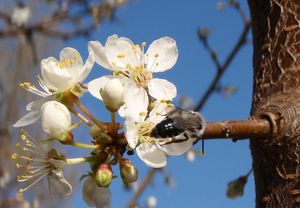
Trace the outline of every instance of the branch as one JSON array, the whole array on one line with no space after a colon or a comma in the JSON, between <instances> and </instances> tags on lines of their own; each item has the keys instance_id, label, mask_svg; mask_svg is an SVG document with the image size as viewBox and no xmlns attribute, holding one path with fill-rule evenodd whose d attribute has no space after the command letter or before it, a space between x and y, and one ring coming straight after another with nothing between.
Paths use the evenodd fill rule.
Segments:
<instances>
[{"instance_id":1,"label":"branch","mask_svg":"<svg viewBox=\"0 0 300 208\"><path fill-rule=\"evenodd\" d=\"M251 23L249 20L245 25L243 30L237 42L225 61L223 65L220 65L216 58L213 54L212 50L209 50L212 55L212 58L217 67L217 73L214 78L207 90L196 106L194 110L194 111L198 111L202 109L204 105L210 96L215 90L218 83L220 79L237 53L244 44L246 40L247 35L251 27ZM203 42L205 48L210 49L207 45L208 44ZM201 38L199 39L203 41Z\"/></svg>"},{"instance_id":2,"label":"branch","mask_svg":"<svg viewBox=\"0 0 300 208\"><path fill-rule=\"evenodd\" d=\"M151 168L147 174L143 181L138 187L138 188L132 197L127 206L128 208L132 208L136 206L137 200L144 191L145 189L152 180L152 179L157 171L161 169L157 169Z\"/></svg>"},{"instance_id":3,"label":"branch","mask_svg":"<svg viewBox=\"0 0 300 208\"><path fill-rule=\"evenodd\" d=\"M205 131L203 135L203 139L208 139L225 138L223 139L231 138L237 140L246 139L251 138L251 139L267 137L272 133L270 124L268 120L264 119L259 120L257 119L251 118L253 119L245 120L235 120L219 122L211 122L207 124Z\"/></svg>"}]
</instances>

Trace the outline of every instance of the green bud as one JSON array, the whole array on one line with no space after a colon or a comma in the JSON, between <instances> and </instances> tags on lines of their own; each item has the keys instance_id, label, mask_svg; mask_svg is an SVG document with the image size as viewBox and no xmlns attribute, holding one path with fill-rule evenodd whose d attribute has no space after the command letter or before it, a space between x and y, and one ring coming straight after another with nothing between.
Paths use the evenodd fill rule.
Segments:
<instances>
[{"instance_id":1,"label":"green bud","mask_svg":"<svg viewBox=\"0 0 300 208\"><path fill-rule=\"evenodd\" d=\"M227 187L227 191L226 194L228 198L233 199L239 197L243 195L245 185L247 182L247 176L242 176L238 178L237 179L232 181L228 183Z\"/></svg>"},{"instance_id":2,"label":"green bud","mask_svg":"<svg viewBox=\"0 0 300 208\"><path fill-rule=\"evenodd\" d=\"M121 177L123 181L123 183L127 184L132 183L136 181L137 181L138 177L138 171L132 164L129 160L124 160L120 162L120 171Z\"/></svg>"},{"instance_id":3,"label":"green bud","mask_svg":"<svg viewBox=\"0 0 300 208\"><path fill-rule=\"evenodd\" d=\"M95 124L90 127L90 134L94 139L103 144L108 144L112 143L113 140L108 134L104 133L104 130L100 128L100 127Z\"/></svg>"},{"instance_id":4,"label":"green bud","mask_svg":"<svg viewBox=\"0 0 300 208\"><path fill-rule=\"evenodd\" d=\"M100 166L96 172L95 178L98 186L101 187L109 187L110 183L111 183L113 176L112 169L110 165L105 163L104 163L100 165Z\"/></svg>"}]
</instances>

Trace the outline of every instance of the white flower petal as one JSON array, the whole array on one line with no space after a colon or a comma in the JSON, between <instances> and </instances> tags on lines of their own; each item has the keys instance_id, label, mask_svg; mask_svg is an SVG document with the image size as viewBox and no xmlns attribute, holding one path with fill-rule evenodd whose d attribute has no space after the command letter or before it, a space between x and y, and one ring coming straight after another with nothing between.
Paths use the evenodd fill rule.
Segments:
<instances>
[{"instance_id":1,"label":"white flower petal","mask_svg":"<svg viewBox=\"0 0 300 208\"><path fill-rule=\"evenodd\" d=\"M94 57L94 53L93 53L91 48L89 47L88 46L89 55L84 65L80 70L78 73L78 77L76 79L77 82L82 82L86 79L92 68L93 67L95 58Z\"/></svg>"},{"instance_id":2,"label":"white flower petal","mask_svg":"<svg viewBox=\"0 0 300 208\"><path fill-rule=\"evenodd\" d=\"M70 195L72 192L72 187L68 181L64 178L63 171L60 171L52 169L51 172L48 177L50 185L50 187L54 187L56 191L57 191L65 196Z\"/></svg>"},{"instance_id":3,"label":"white flower petal","mask_svg":"<svg viewBox=\"0 0 300 208\"><path fill-rule=\"evenodd\" d=\"M154 107L149 114L148 120L154 123L154 124L158 124L159 123L166 117L167 113L168 111L169 113L169 108L171 105L165 102L162 102L158 100L154 102Z\"/></svg>"},{"instance_id":4,"label":"white flower petal","mask_svg":"<svg viewBox=\"0 0 300 208\"><path fill-rule=\"evenodd\" d=\"M147 93L143 88L139 87L136 86L135 83L128 83L124 85L125 89L124 99L125 105L125 116L134 120L135 121L143 121L145 118L147 114L147 110L149 102Z\"/></svg>"},{"instance_id":5,"label":"white flower petal","mask_svg":"<svg viewBox=\"0 0 300 208\"><path fill-rule=\"evenodd\" d=\"M178 56L178 51L175 40L171 38L166 36L167 37L164 37L154 41L149 47L146 53L147 63L147 67L150 71L155 72L162 72L167 70L173 67L175 64L177 60Z\"/></svg>"},{"instance_id":6,"label":"white flower petal","mask_svg":"<svg viewBox=\"0 0 300 208\"><path fill-rule=\"evenodd\" d=\"M94 54L95 62L104 68L109 69L113 69L113 67L109 62L106 56L105 47L103 47L101 43L97 41L90 41L89 44L89 46L92 50Z\"/></svg>"},{"instance_id":7,"label":"white flower petal","mask_svg":"<svg viewBox=\"0 0 300 208\"><path fill-rule=\"evenodd\" d=\"M188 139L188 140L180 142L168 143L170 144L162 145L160 146L163 151L168 155L175 156L180 155L186 152L192 148L194 141L194 139Z\"/></svg>"},{"instance_id":8,"label":"white flower petal","mask_svg":"<svg viewBox=\"0 0 300 208\"><path fill-rule=\"evenodd\" d=\"M36 110L32 111L28 113L19 119L13 126L14 127L21 127L29 125L33 123L39 119L40 115L40 110Z\"/></svg>"},{"instance_id":9,"label":"white flower petal","mask_svg":"<svg viewBox=\"0 0 300 208\"><path fill-rule=\"evenodd\" d=\"M151 80L150 81L148 84L149 94L153 97L158 100L171 100L176 97L177 91L176 86L172 83L164 79L161 79L155 78Z\"/></svg>"},{"instance_id":10,"label":"white flower petal","mask_svg":"<svg viewBox=\"0 0 300 208\"><path fill-rule=\"evenodd\" d=\"M60 53L60 62L63 61L68 60L73 62L70 64L67 63L66 66L68 68L72 68L78 66L79 68L83 66L83 62L82 58L80 54L76 49L69 47L64 47Z\"/></svg>"},{"instance_id":11,"label":"white flower petal","mask_svg":"<svg viewBox=\"0 0 300 208\"><path fill-rule=\"evenodd\" d=\"M108 58L109 63L115 66L120 70L125 69L128 64L133 67L137 66L138 65L140 60L137 57L133 49L133 43L128 39L123 37L119 38L116 38L116 36L114 36L109 38L105 45L105 49L107 60Z\"/></svg>"},{"instance_id":12,"label":"white flower petal","mask_svg":"<svg viewBox=\"0 0 300 208\"><path fill-rule=\"evenodd\" d=\"M61 91L67 89L72 86L73 82L73 78L72 75L68 69L66 70L62 69L58 66L58 62L55 58L51 57L48 58L41 61L41 75L43 80L46 87L51 90L56 91L60 90Z\"/></svg>"},{"instance_id":13,"label":"white flower petal","mask_svg":"<svg viewBox=\"0 0 300 208\"><path fill-rule=\"evenodd\" d=\"M130 119L126 119L128 120L125 120L125 124L124 131L127 141L130 147L134 149L136 146L138 142L137 133L137 128L134 121Z\"/></svg>"},{"instance_id":14,"label":"white flower petal","mask_svg":"<svg viewBox=\"0 0 300 208\"><path fill-rule=\"evenodd\" d=\"M167 160L166 156L163 151L156 146L157 145L150 144L145 142L138 146L136 149L137 154L145 163L147 165L154 168L160 168L166 166L167 162Z\"/></svg>"},{"instance_id":15,"label":"white flower petal","mask_svg":"<svg viewBox=\"0 0 300 208\"><path fill-rule=\"evenodd\" d=\"M27 111L40 110L42 105L46 102L51 100L55 100L54 99L56 95L54 94L52 95L50 95L46 97L43 97L31 102L26 105L26 109Z\"/></svg>"},{"instance_id":16,"label":"white flower petal","mask_svg":"<svg viewBox=\"0 0 300 208\"><path fill-rule=\"evenodd\" d=\"M93 80L88 83L88 90L90 93L90 94L99 99L102 100L102 98L100 94L100 89L104 87L110 80L114 79L114 76L110 75L105 75L107 76L103 76L99 78Z\"/></svg>"}]
</instances>

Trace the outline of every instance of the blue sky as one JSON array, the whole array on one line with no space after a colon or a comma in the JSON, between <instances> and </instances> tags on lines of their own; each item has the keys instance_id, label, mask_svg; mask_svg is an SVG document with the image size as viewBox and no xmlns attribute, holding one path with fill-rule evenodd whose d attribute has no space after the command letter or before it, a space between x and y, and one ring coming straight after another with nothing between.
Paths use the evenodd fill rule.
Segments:
<instances>
[{"instance_id":1,"label":"blue sky","mask_svg":"<svg viewBox=\"0 0 300 208\"><path fill-rule=\"evenodd\" d=\"M222 63L233 46L243 27L243 23L237 12L230 8L220 11L215 8L218 1L190 0L185 1L179 0L137 0L117 11L117 22L105 22L88 40L98 40L103 43L109 35L116 34L130 38L134 42L139 43L146 41L148 45L154 40L163 36L170 36L176 40L179 51L179 57L177 63L173 69L164 73L156 74L157 77L167 79L177 86L178 94L190 96L197 102L200 98L215 75L216 70L208 54L203 48L197 37L197 28L208 26L211 32L209 41L216 50ZM167 169L175 180L175 186L171 188L164 185L164 178L162 174L157 174L154 181L143 194L139 201L142 206L148 196L155 196L158 201L158 207L187 207L224 208L254 207L255 199L253 175L250 177L243 197L233 200L227 199L225 194L227 183L245 173L251 168L251 157L247 140L234 143L230 141L216 140L206 141L206 156L198 157L195 162L188 162L184 156L169 158ZM238 87L238 92L228 97L217 94L213 94L206 104L202 112L208 121L218 121L232 119L245 119L249 117L252 93L252 44L247 44L240 52L220 82L225 85L229 84ZM111 185L112 197L112 207L125 207L133 193L124 191L120 178L116 179ZM103 109L103 105L87 94L84 99L87 106L97 115L108 120L107 114ZM66 42L64 46L70 46L78 49L86 56L87 40L83 38ZM148 169L135 155L132 160L139 170L139 178L143 179ZM86 207L81 197L81 191L79 187L73 198L72 207ZM95 66L88 80L104 75L108 72L99 66ZM248 8L245 0L240 2L248 15Z\"/></svg>"}]
</instances>

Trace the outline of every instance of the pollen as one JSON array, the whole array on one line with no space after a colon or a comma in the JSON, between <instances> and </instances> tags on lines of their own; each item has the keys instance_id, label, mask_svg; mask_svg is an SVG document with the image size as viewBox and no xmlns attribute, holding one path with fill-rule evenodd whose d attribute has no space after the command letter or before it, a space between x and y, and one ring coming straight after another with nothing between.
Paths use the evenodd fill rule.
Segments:
<instances>
[{"instance_id":1,"label":"pollen","mask_svg":"<svg viewBox=\"0 0 300 208\"><path fill-rule=\"evenodd\" d=\"M127 56L124 54L119 54L118 53L117 58L125 58Z\"/></svg>"},{"instance_id":2,"label":"pollen","mask_svg":"<svg viewBox=\"0 0 300 208\"><path fill-rule=\"evenodd\" d=\"M19 87L24 88L28 88L32 86L33 85L29 82L22 82L24 83L20 83L19 86Z\"/></svg>"},{"instance_id":3,"label":"pollen","mask_svg":"<svg viewBox=\"0 0 300 208\"><path fill-rule=\"evenodd\" d=\"M140 49L139 45L132 45L132 49L135 53L136 52Z\"/></svg>"},{"instance_id":4,"label":"pollen","mask_svg":"<svg viewBox=\"0 0 300 208\"><path fill-rule=\"evenodd\" d=\"M17 159L18 158L18 154L16 153L15 153L10 157L13 159Z\"/></svg>"},{"instance_id":5,"label":"pollen","mask_svg":"<svg viewBox=\"0 0 300 208\"><path fill-rule=\"evenodd\" d=\"M20 196L22 196L24 192L24 189L19 189L18 194Z\"/></svg>"},{"instance_id":6,"label":"pollen","mask_svg":"<svg viewBox=\"0 0 300 208\"><path fill-rule=\"evenodd\" d=\"M145 112L140 112L139 115L142 116L146 116L148 114Z\"/></svg>"},{"instance_id":7,"label":"pollen","mask_svg":"<svg viewBox=\"0 0 300 208\"><path fill-rule=\"evenodd\" d=\"M155 58L159 57L159 54L155 54Z\"/></svg>"},{"instance_id":8,"label":"pollen","mask_svg":"<svg viewBox=\"0 0 300 208\"><path fill-rule=\"evenodd\" d=\"M64 68L69 67L75 64L75 63L78 58L78 56L74 56L73 58L67 58L63 60L61 60L58 64L59 68L63 69Z\"/></svg>"}]
</instances>

